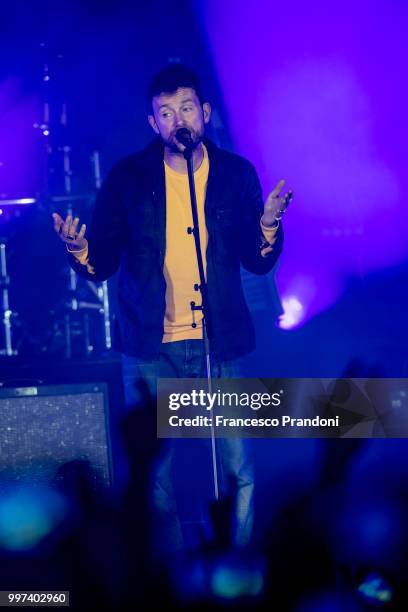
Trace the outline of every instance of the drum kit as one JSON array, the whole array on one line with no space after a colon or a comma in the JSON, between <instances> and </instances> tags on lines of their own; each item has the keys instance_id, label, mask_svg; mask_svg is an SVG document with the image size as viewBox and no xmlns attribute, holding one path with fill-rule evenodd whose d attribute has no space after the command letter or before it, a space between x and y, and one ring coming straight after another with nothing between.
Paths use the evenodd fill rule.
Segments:
<instances>
[{"instance_id":1,"label":"drum kit","mask_svg":"<svg viewBox=\"0 0 408 612\"><path fill-rule=\"evenodd\" d=\"M98 151L93 151L89 158L93 186L90 192L75 194L71 161L73 150L67 143L67 104L53 99L49 92L52 79L49 62L43 62L42 120L28 126L40 140L39 153L43 158L39 165L46 168L42 184L33 197L18 193L18 187L8 194L1 180L7 173L7 164L2 162L2 152L0 148L0 175L0 356L7 358L32 358L41 355L68 359L107 355L112 347L112 313L107 282L91 282L78 277L69 266L64 248L53 232L51 213L57 211L64 215L74 212L86 221L92 203L101 184L100 156Z\"/></svg>"}]
</instances>

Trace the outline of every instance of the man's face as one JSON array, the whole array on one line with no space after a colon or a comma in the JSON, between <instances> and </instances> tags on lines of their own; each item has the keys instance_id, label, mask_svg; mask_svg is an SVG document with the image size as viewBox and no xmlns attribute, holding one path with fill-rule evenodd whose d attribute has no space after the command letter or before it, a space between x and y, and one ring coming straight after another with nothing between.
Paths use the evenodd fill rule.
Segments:
<instances>
[{"instance_id":1,"label":"man's face","mask_svg":"<svg viewBox=\"0 0 408 612\"><path fill-rule=\"evenodd\" d=\"M178 142L175 135L178 129L182 128L186 128L190 130L195 147L199 144L204 136L205 126L209 121L210 117L211 109L208 103L201 104L193 88L181 87L176 92L169 94L162 93L152 99L153 115L148 116L149 123L153 129L162 139L165 145L171 149L171 151L178 153L184 151L184 146Z\"/></svg>"}]
</instances>

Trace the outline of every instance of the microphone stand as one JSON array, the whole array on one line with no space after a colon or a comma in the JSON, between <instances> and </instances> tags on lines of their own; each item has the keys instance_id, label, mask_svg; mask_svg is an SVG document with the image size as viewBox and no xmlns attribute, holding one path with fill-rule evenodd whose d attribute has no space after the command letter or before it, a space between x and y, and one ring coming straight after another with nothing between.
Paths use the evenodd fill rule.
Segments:
<instances>
[{"instance_id":1,"label":"microphone stand","mask_svg":"<svg viewBox=\"0 0 408 612\"><path fill-rule=\"evenodd\" d=\"M205 277L201 248L196 195L195 187L191 140L189 142L183 139L182 144L186 147L183 153L187 163L188 176L193 226L188 228L186 231L194 236L200 282L200 284L194 286L195 291L200 291L202 298L202 305L196 305L195 300L190 303L194 322L194 311L202 311L203 317L202 321L203 329L203 340L206 363L208 390L212 394L212 366L211 343L213 336L213 332L210 309L209 308L208 289ZM218 502L219 496L218 477L215 434L214 419L211 419L211 445L214 491L215 498ZM196 323L193 323L193 327L196 327Z\"/></svg>"}]
</instances>

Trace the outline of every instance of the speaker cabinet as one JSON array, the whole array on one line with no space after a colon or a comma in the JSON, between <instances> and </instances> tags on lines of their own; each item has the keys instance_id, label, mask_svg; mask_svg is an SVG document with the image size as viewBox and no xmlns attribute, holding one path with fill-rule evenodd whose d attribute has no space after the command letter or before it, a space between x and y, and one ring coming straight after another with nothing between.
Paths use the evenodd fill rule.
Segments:
<instances>
[{"instance_id":1,"label":"speaker cabinet","mask_svg":"<svg viewBox=\"0 0 408 612\"><path fill-rule=\"evenodd\" d=\"M0 389L0 482L2 486L12 482L23 482L47 484L58 478L63 465L75 461L88 462L93 488L110 487L112 484L112 468L109 426L107 385L103 383L88 384L7 388Z\"/></svg>"}]
</instances>

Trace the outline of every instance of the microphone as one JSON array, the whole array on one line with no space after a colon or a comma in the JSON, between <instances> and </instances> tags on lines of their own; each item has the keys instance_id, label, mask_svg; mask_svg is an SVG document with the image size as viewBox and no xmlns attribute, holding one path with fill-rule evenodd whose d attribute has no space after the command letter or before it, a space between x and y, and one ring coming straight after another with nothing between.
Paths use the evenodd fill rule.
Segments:
<instances>
[{"instance_id":1,"label":"microphone","mask_svg":"<svg viewBox=\"0 0 408 612\"><path fill-rule=\"evenodd\" d=\"M179 128L176 132L176 139L189 150L192 150L194 145L192 138L191 131L186 128Z\"/></svg>"}]
</instances>

